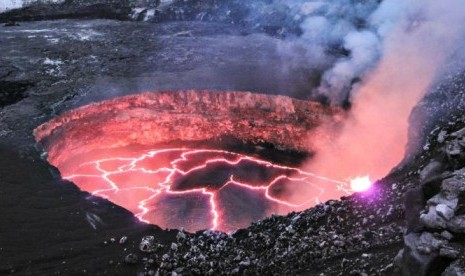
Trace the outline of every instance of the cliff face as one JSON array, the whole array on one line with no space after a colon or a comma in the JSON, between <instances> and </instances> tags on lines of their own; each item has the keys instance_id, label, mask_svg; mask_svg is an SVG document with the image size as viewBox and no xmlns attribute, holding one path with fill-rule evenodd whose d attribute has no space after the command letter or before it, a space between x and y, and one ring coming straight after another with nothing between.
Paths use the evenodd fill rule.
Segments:
<instances>
[{"instance_id":1,"label":"cliff face","mask_svg":"<svg viewBox=\"0 0 465 276\"><path fill-rule=\"evenodd\" d=\"M219 141L224 137L230 136L248 143L269 143L281 148L312 152L307 139L313 129L322 124L330 124L338 122L343 116L342 110L312 102L298 100L283 96L273 96L242 92L223 92L191 91L147 93L132 95L89 105L67 112L36 128L34 132L37 141L41 143L49 153L49 161L55 165L65 161L67 157L98 149L107 149L124 147L132 145L154 146L158 144L165 144L171 141Z\"/></svg>"}]
</instances>

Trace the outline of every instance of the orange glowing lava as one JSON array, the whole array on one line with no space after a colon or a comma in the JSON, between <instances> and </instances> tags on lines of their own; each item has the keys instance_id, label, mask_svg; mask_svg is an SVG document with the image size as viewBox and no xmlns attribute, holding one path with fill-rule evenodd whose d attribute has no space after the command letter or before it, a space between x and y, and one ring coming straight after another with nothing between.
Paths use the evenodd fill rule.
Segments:
<instances>
[{"instance_id":1,"label":"orange glowing lava","mask_svg":"<svg viewBox=\"0 0 465 276\"><path fill-rule=\"evenodd\" d=\"M143 151L121 157L99 159L82 163L70 171L63 171L63 177L77 184L81 189L89 191L94 195L103 197L133 212L140 220L169 228L184 228L189 231L195 231L203 229L211 229L229 232L248 225L252 222L272 213L281 213L305 206L317 204L332 197L334 193L349 194L346 183L325 178L296 168L279 165L253 157L222 150L216 150L172 148ZM305 201L299 201L287 197L286 192L296 187L306 192ZM249 214L242 213L241 209L248 209Z\"/></svg>"},{"instance_id":2,"label":"orange glowing lava","mask_svg":"<svg viewBox=\"0 0 465 276\"><path fill-rule=\"evenodd\" d=\"M150 92L126 96L84 106L67 112L36 128L33 134L47 152L48 161L59 169L63 177L73 182L82 190L107 199L135 214L140 220L158 225L165 228L183 228L189 231L212 229L230 232L249 225L272 214L285 214L291 211L299 211L330 199L336 199L351 192L347 182L330 179L293 167L281 164L300 164L304 157L312 154L315 150L308 142L309 135L321 125L337 125L346 115L342 109L313 102L298 100L283 96L275 96L246 92L216 92L187 90L183 91Z\"/></svg>"}]
</instances>

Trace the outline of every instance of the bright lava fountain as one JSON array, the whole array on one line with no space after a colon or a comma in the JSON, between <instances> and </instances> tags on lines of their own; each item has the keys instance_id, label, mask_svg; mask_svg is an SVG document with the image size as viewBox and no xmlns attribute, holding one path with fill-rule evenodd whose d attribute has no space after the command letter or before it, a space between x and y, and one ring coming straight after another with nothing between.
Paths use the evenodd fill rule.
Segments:
<instances>
[{"instance_id":1,"label":"bright lava fountain","mask_svg":"<svg viewBox=\"0 0 465 276\"><path fill-rule=\"evenodd\" d=\"M38 127L34 133L38 142L47 150L49 163L59 168L63 178L73 182L82 190L107 199L131 211L141 220L167 228L183 228L189 231L211 229L231 232L274 213L284 214L290 211L303 209L329 199L334 199L351 192L346 182L333 180L298 169L291 157L303 152L312 153L305 140L311 138L312 129L322 124L336 124L343 115L341 110L281 96L272 96L242 92L177 91L173 92L142 93L89 105L70 111Z\"/></svg>"}]
</instances>

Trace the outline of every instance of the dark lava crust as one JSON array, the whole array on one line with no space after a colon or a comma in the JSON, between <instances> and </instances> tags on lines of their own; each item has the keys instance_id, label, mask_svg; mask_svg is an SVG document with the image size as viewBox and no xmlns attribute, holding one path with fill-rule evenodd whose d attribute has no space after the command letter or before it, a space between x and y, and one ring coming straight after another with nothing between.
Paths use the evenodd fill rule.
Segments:
<instances>
[{"instance_id":1,"label":"dark lava crust","mask_svg":"<svg viewBox=\"0 0 465 276\"><path fill-rule=\"evenodd\" d=\"M8 105L13 104L23 99L27 96L26 92L32 85L33 84L25 81L12 82L14 81L0 81L0 108Z\"/></svg>"}]
</instances>

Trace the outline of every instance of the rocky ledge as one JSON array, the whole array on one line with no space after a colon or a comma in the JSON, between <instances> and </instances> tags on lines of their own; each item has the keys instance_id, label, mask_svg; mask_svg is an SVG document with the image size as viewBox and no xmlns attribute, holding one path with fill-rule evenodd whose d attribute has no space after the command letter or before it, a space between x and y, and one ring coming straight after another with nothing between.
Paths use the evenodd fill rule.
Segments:
<instances>
[{"instance_id":1,"label":"rocky ledge","mask_svg":"<svg viewBox=\"0 0 465 276\"><path fill-rule=\"evenodd\" d=\"M443 128L436 128L433 132L429 141L425 146L425 150L429 150L429 155L420 157L427 161L418 173L417 183L412 183L413 187L406 193L405 207L407 211L408 230L404 238L404 247L396 257L395 262L403 275L442 275L446 276L459 275L464 275L465 271L464 261L465 235L465 128L458 128L463 126L463 122L456 121Z\"/></svg>"},{"instance_id":2,"label":"rocky ledge","mask_svg":"<svg viewBox=\"0 0 465 276\"><path fill-rule=\"evenodd\" d=\"M340 108L325 106L318 103L293 99L285 96L274 96L244 92L223 92L191 91L145 93L132 95L92 104L67 112L36 128L34 133L36 138L48 151L50 163L57 165L70 157L96 150L119 148L133 145L152 146L174 142L214 141L230 136L240 141L253 144L268 143L280 148L308 152L312 152L308 142L308 137L317 126L334 124L341 120L344 113Z\"/></svg>"}]
</instances>

